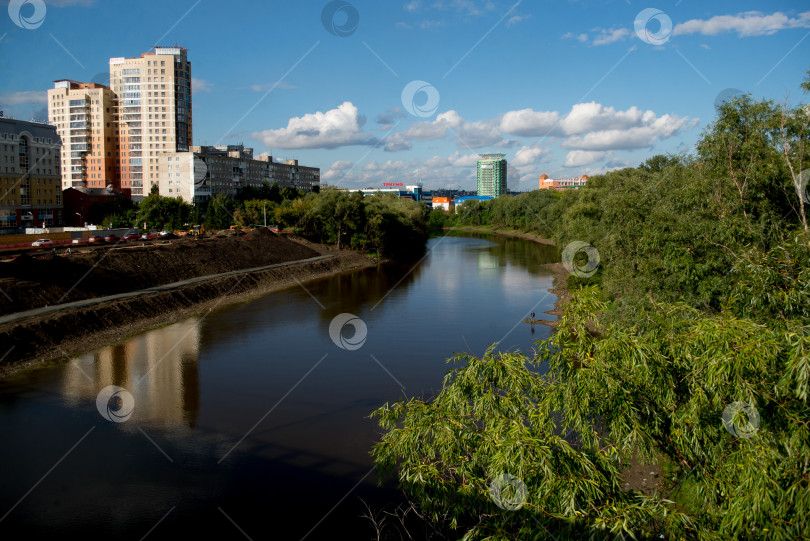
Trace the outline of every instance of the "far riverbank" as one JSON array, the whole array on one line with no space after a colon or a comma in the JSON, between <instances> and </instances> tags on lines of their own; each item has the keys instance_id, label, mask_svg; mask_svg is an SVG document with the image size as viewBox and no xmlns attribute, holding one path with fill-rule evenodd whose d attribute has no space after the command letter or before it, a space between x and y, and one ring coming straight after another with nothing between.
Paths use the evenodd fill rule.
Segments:
<instances>
[{"instance_id":1,"label":"far riverbank","mask_svg":"<svg viewBox=\"0 0 810 541\"><path fill-rule=\"evenodd\" d=\"M561 262L543 264L541 267L548 270L553 273L553 286L549 291L557 296L557 300L553 309L544 313L555 316L558 318L563 314L565 304L570 300L570 293L566 285L566 280L569 273L562 264ZM456 231L480 233L487 233L505 236L515 237L541 244L554 246L554 242L539 235L516 230L504 229L496 229L484 227L450 227L443 229L447 231ZM553 321L541 321L540 323L551 327L555 327L558 320Z\"/></svg>"}]
</instances>

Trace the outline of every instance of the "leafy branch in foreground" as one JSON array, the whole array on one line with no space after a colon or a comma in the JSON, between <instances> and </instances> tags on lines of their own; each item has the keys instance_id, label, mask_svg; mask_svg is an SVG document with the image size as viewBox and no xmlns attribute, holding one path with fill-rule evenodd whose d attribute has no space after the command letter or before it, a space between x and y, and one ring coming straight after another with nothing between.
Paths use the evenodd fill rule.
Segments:
<instances>
[{"instance_id":1,"label":"leafy branch in foreground","mask_svg":"<svg viewBox=\"0 0 810 541\"><path fill-rule=\"evenodd\" d=\"M384 406L373 413L386 432L373 451L380 473L397 470L400 485L435 522L446 516L448 528L464 530L465 539L494 538L531 539L554 535L600 538L621 534L631 538L664 535L680 538L782 537L808 531L810 438L808 434L806 393L796 391L807 388L808 334L787 333L726 314L709 316L681 305L657 305L642 328L599 328L594 315L606 308L596 288L586 288L573 296L554 336L540 345L539 353L531 359L520 353L496 353L492 347L481 358L458 354L438 396L429 401L414 399ZM687 511L661 496L621 490L619 473L636 452L647 458L661 458L680 467L702 501L698 509ZM508 478L507 505L494 496L493 487ZM759 420L746 415L756 411Z\"/></svg>"}]
</instances>

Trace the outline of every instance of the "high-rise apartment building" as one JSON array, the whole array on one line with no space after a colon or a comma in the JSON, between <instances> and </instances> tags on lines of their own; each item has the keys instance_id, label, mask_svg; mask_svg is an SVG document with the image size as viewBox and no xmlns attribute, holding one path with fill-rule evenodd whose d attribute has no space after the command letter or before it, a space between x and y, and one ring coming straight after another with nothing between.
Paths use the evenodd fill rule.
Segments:
<instances>
[{"instance_id":1,"label":"high-rise apartment building","mask_svg":"<svg viewBox=\"0 0 810 541\"><path fill-rule=\"evenodd\" d=\"M507 162L504 154L492 153L494 154L479 154L480 159L477 162L477 196L486 196L497 197L507 192Z\"/></svg>"},{"instance_id":2,"label":"high-rise apartment building","mask_svg":"<svg viewBox=\"0 0 810 541\"><path fill-rule=\"evenodd\" d=\"M159 155L169 152L187 152L192 143L191 65L187 58L187 49L180 47L156 47L154 52L144 53L138 58L110 58L110 81L112 90L118 98L118 117L122 184L130 188L132 198L137 200L149 194L152 187L159 182Z\"/></svg>"},{"instance_id":3,"label":"high-rise apartment building","mask_svg":"<svg viewBox=\"0 0 810 541\"><path fill-rule=\"evenodd\" d=\"M51 124L55 125L62 142L63 148L61 155L61 189L76 188L104 188L108 187L121 192L119 161L118 134L116 123L116 100L113 91L105 86L93 83L86 83L70 80L59 80L54 82L54 88L48 90L48 117Z\"/></svg>"},{"instance_id":4,"label":"high-rise apartment building","mask_svg":"<svg viewBox=\"0 0 810 541\"><path fill-rule=\"evenodd\" d=\"M62 224L62 198L60 163L61 142L55 127L49 124L29 122L8 118L0 118L0 230L4 233L13 233L24 227L44 227Z\"/></svg>"}]
</instances>

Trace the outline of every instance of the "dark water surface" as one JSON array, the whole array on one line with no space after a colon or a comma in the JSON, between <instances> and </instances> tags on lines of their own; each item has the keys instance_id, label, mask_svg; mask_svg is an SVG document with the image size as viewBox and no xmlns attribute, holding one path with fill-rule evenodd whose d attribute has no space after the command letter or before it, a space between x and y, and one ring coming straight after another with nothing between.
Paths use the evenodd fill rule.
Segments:
<instances>
[{"instance_id":1,"label":"dark water surface","mask_svg":"<svg viewBox=\"0 0 810 541\"><path fill-rule=\"evenodd\" d=\"M75 537L85 539L157 539L201 537L208 539L371 539L360 498L376 508L401 499L392 480L379 489L369 453L380 432L367 415L384 403L405 396L430 395L439 389L448 366L444 361L455 352L468 351L480 356L490 342L501 341L499 349L530 352L536 340L548 337L550 328L521 322L533 310L544 319L557 298L548 292L553 278L538 265L556 260L555 248L518 239L469 235L431 239L427 256L418 266L389 266L331 277L147 332L57 366L27 371L0 382L0 539ZM367 325L367 339L358 350L340 349L329 336L330 321L341 313L355 314ZM112 384L123 388L132 395L134 410L125 422L108 422L97 407L97 395ZM353 331L348 325L341 336L351 343Z\"/></svg>"}]
</instances>

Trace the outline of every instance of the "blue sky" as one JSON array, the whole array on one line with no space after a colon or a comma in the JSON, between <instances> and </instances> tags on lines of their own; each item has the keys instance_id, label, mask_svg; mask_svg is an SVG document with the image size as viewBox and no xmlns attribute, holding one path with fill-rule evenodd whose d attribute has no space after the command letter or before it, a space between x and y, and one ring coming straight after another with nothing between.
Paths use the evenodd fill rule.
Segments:
<instances>
[{"instance_id":1,"label":"blue sky","mask_svg":"<svg viewBox=\"0 0 810 541\"><path fill-rule=\"evenodd\" d=\"M54 79L105 80L110 57L134 57L158 44L188 47L192 64L194 144L243 144L280 159L297 158L303 164L320 167L324 183L353 187L379 186L384 182L423 182L426 188L451 187L474 190L476 154L500 151L508 156L510 189L534 190L541 172L556 178L592 174L639 163L655 153L692 152L697 139L713 117L716 97L729 88L793 104L809 100L798 88L810 66L810 4L798 1L592 0L376 0L282 2L189 0L123 2L98 0L14 0L0 14L0 109L18 118L44 118L45 94Z\"/></svg>"}]
</instances>

